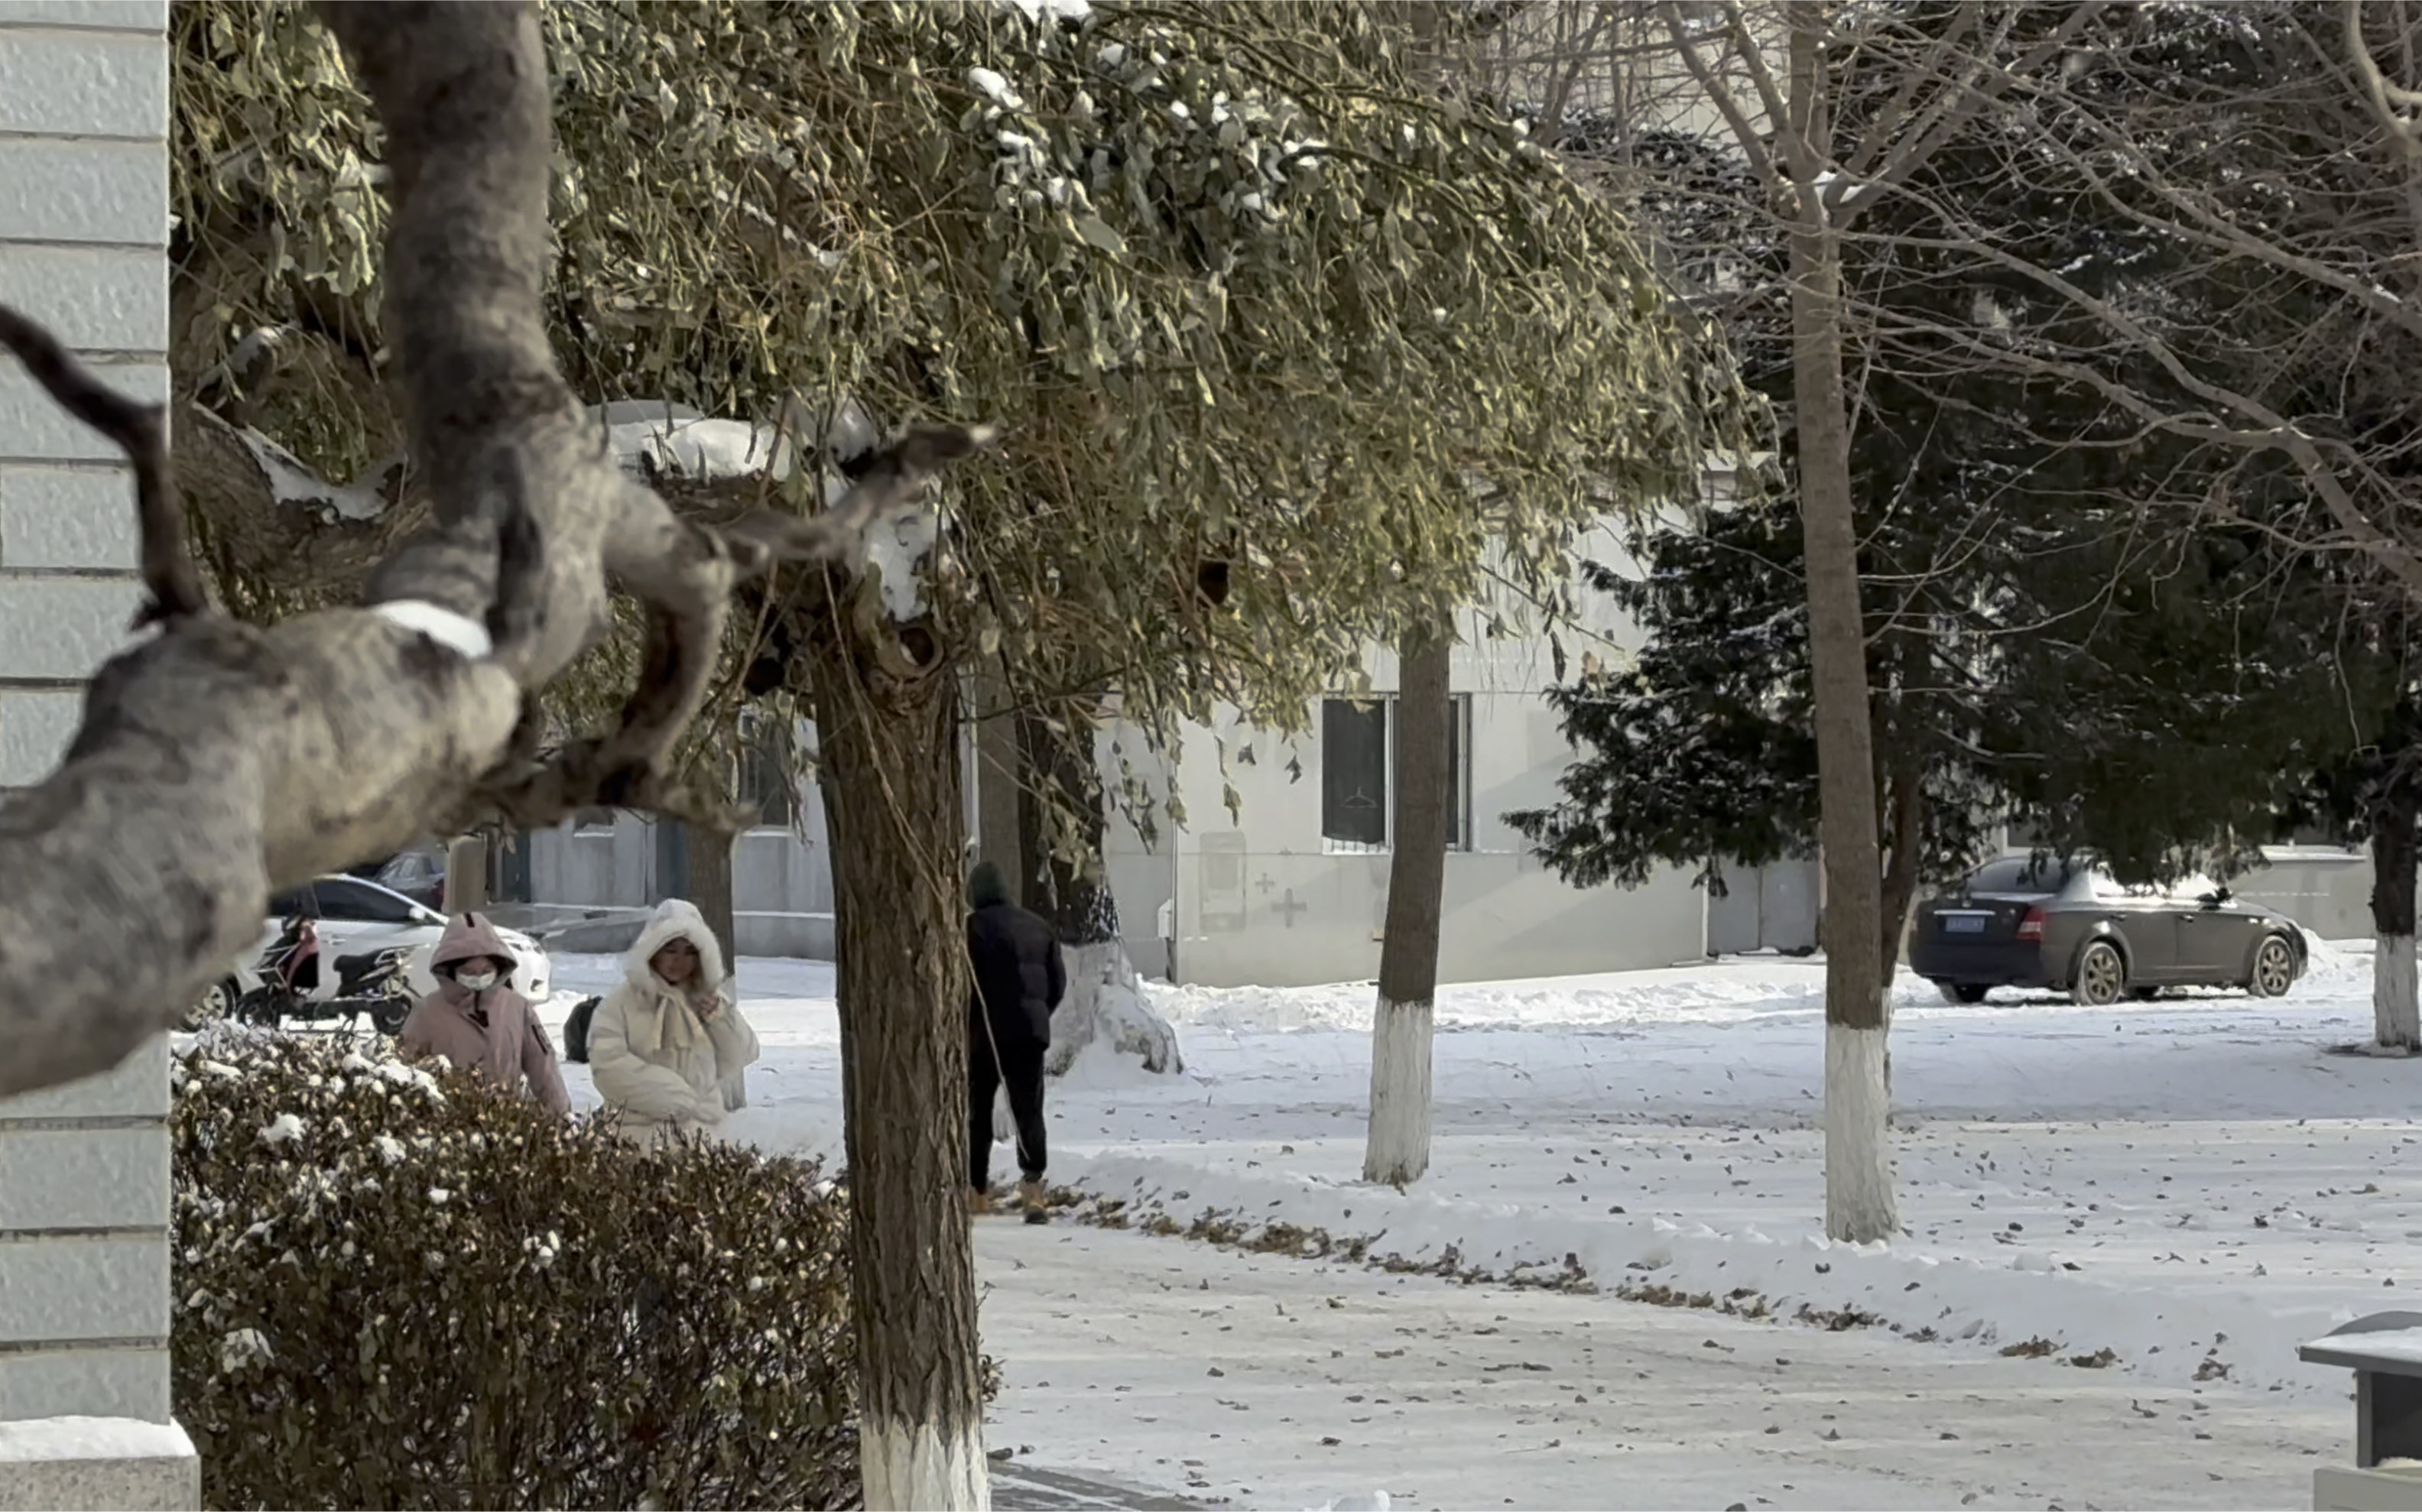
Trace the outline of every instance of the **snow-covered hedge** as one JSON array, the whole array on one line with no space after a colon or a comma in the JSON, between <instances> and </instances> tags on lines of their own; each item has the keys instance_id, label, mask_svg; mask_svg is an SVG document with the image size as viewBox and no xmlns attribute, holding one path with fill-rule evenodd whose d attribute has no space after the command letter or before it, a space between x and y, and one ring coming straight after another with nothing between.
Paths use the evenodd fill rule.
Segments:
<instances>
[{"instance_id":1,"label":"snow-covered hedge","mask_svg":"<svg viewBox=\"0 0 2422 1512\"><path fill-rule=\"evenodd\" d=\"M857 1495L844 1201L811 1165L724 1146L640 1154L595 1125L561 1122L455 1072L434 1076L339 1037L284 1037L222 1026L176 1062L174 1386L179 1416L200 1448L207 1506L472 1507L853 1505Z\"/></svg>"}]
</instances>

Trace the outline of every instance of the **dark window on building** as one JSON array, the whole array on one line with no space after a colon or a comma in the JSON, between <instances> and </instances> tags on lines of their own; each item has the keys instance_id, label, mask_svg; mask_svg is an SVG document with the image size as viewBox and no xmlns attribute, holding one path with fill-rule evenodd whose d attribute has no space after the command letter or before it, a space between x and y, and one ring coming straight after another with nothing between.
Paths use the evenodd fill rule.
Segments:
<instances>
[{"instance_id":1,"label":"dark window on building","mask_svg":"<svg viewBox=\"0 0 2422 1512\"><path fill-rule=\"evenodd\" d=\"M1322 735L1323 838L1335 845L1384 849L1392 843L1396 728L1394 698L1376 697L1365 700L1333 698L1323 701ZM1471 701L1468 695L1453 696L1448 725L1448 849L1468 850L1471 846L1470 754Z\"/></svg>"},{"instance_id":2,"label":"dark window on building","mask_svg":"<svg viewBox=\"0 0 2422 1512\"><path fill-rule=\"evenodd\" d=\"M1470 850L1470 785L1468 755L1471 701L1468 696L1457 695L1450 698L1448 774L1449 778L1447 829L1447 848L1452 851Z\"/></svg>"},{"instance_id":3,"label":"dark window on building","mask_svg":"<svg viewBox=\"0 0 2422 1512\"><path fill-rule=\"evenodd\" d=\"M774 718L746 715L742 720L735 782L737 799L755 813L760 827L788 828L794 824L796 809L788 741L782 738L782 723Z\"/></svg>"},{"instance_id":4,"label":"dark window on building","mask_svg":"<svg viewBox=\"0 0 2422 1512\"><path fill-rule=\"evenodd\" d=\"M1385 848L1389 839L1391 756L1389 704L1386 700L1325 699L1321 731L1322 830L1325 840L1348 845Z\"/></svg>"}]
</instances>

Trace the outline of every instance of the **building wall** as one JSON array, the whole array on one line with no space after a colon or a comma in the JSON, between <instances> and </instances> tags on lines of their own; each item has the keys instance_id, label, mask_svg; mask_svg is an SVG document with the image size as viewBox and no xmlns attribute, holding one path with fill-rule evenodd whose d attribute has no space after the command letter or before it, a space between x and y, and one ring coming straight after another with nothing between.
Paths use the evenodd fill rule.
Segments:
<instances>
[{"instance_id":1,"label":"building wall","mask_svg":"<svg viewBox=\"0 0 2422 1512\"><path fill-rule=\"evenodd\" d=\"M647 818L617 811L609 822L525 833L516 839L527 855L528 896L528 921L541 927L575 930L564 938L567 949L620 949L629 923L663 899L685 892L686 863L666 827ZM734 842L732 871L735 944L742 954L831 959L834 948L834 889L828 827L817 787L805 782L794 792L794 821L744 831ZM794 749L813 750L816 739L812 722L801 721L794 736ZM973 783L974 741L967 741L963 777ZM972 786L970 790L970 834L973 830Z\"/></svg>"},{"instance_id":2,"label":"building wall","mask_svg":"<svg viewBox=\"0 0 2422 1512\"><path fill-rule=\"evenodd\" d=\"M684 892L681 863L668 852L665 828L650 819L618 811L609 825L567 826L517 837L529 855L529 921L556 929L602 920L617 926L634 920L659 901ZM820 801L811 788L802 795L798 826L751 829L735 838L732 867L735 944L741 954L832 958L832 884L826 833ZM594 941L573 936L567 949L619 949L620 928L608 927Z\"/></svg>"},{"instance_id":3,"label":"building wall","mask_svg":"<svg viewBox=\"0 0 2422 1512\"><path fill-rule=\"evenodd\" d=\"M1387 852L1350 852L1323 839L1320 738L1315 710L1311 732L1291 740L1243 726L1233 714L1187 733L1175 759L1156 764L1158 780L1174 781L1188 822L1183 829L1163 824L1151 845L1124 821L1113 821L1107 859L1131 948L1145 970L1162 958L1156 916L1173 898L1174 979L1212 985L1284 985L1368 979L1377 972L1390 861ZM1439 969L1442 982L1533 977L1666 966L1706 954L1708 902L1685 870L1662 869L1641 888L1573 889L1535 860L1502 814L1550 803L1573 752L1543 694L1555 677L1551 650L1542 638L1486 638L1477 615L1468 614L1451 673L1452 690L1470 699L1469 847L1448 855ZM1585 604L1582 627L1564 637L1569 654L1618 658L1638 645L1639 630L1601 600ZM1376 646L1365 654L1373 694L1392 694L1397 674L1393 653ZM1612 531L1597 532L1585 554L1611 563L1628 559ZM1132 732L1112 732L1132 757L1138 744ZM1232 817L1222 793L1232 786L1241 802Z\"/></svg>"},{"instance_id":4,"label":"building wall","mask_svg":"<svg viewBox=\"0 0 2422 1512\"><path fill-rule=\"evenodd\" d=\"M2267 864L2230 880L2230 890L2248 902L2277 910L2326 940L2368 940L2374 934L2369 902L2375 873L2367 850L2318 845L2267 846Z\"/></svg>"},{"instance_id":5,"label":"building wall","mask_svg":"<svg viewBox=\"0 0 2422 1512\"><path fill-rule=\"evenodd\" d=\"M1114 727L1102 734L1102 768L1115 780L1121 752L1153 790L1181 797L1187 827L1157 818L1150 843L1122 815L1109 822L1105 858L1131 956L1141 972L1208 984L1293 984L1365 979L1376 973L1390 863L1386 851L1350 853L1323 840L1317 709L1312 732L1293 739L1242 726L1232 711L1212 726L1188 729L1174 758L1149 752L1137 730ZM1468 803L1471 843L1448 858L1439 969L1446 982L1566 974L1669 965L1704 956L1709 946L1709 901L1682 869L1663 869L1641 888L1572 889L1535 860L1501 815L1554 801L1557 780L1574 755L1543 695L1555 676L1552 651L1541 637L1486 638L1478 614L1468 612L1452 674L1453 690L1470 700ZM625 814L610 825L527 834L533 923L568 929L567 949L611 949L637 915L671 890L657 827ZM734 863L735 926L743 952L830 958L833 900L827 831L813 790L803 794L796 830L758 830L741 838ZM1748 920L1728 920L1728 949L1804 949L1813 944L1815 891L1801 867L1737 876L1736 890L1759 903ZM1620 659L1638 644L1639 631L1609 603L1589 595L1581 625L1564 636L1571 658ZM1014 775L984 760L981 729L965 750L969 804L1014 805ZM991 851L1014 843L1014 828L970 811L969 834ZM1376 646L1365 654L1375 695L1393 692L1393 654ZM1627 560L1615 532L1602 529L1584 548L1596 560ZM1241 805L1232 819L1222 798L1233 786Z\"/></svg>"},{"instance_id":6,"label":"building wall","mask_svg":"<svg viewBox=\"0 0 2422 1512\"><path fill-rule=\"evenodd\" d=\"M165 0L0 0L0 299L48 323L110 384L154 402L165 399L168 91ZM0 1104L0 1421L71 1415L169 1421L166 1344L169 1315L167 1090L165 1041L155 1041L104 1076ZM37 782L54 768L78 720L80 682L122 643L138 598L134 507L127 473L111 446L43 399L15 362L0 357L0 786ZM0 1502L8 1502L11 1468L0 1457Z\"/></svg>"},{"instance_id":7,"label":"building wall","mask_svg":"<svg viewBox=\"0 0 2422 1512\"><path fill-rule=\"evenodd\" d=\"M1311 732L1292 739L1240 725L1232 710L1212 726L1188 729L1174 759L1149 751L1137 730L1114 727L1101 736L1102 769L1115 783L1121 753L1155 792L1176 790L1188 822L1183 828L1159 816L1150 842L1123 815L1109 822L1105 858L1129 951L1142 973L1209 984L1294 984L1365 979L1376 973L1391 858L1386 852L1350 852L1323 840L1317 709ZM1533 858L1502 814L1551 803L1573 754L1543 693L1556 678L1552 652L1543 637L1486 638L1479 614L1468 611L1451 677L1454 692L1470 700L1468 803L1471 844L1448 857L1439 968L1442 981L1468 981L1628 969L1701 958L1709 949L1709 901L1684 869L1662 869L1641 888L1572 889ZM656 826L624 814L611 825L527 834L533 923L574 930L566 948L610 949L637 915L673 890ZM758 830L741 838L734 862L735 925L743 952L830 958L833 901L827 830L813 790L802 794L796 830ZM1736 874L1725 949L1806 949L1814 946L1815 890L1807 866ZM971 839L983 855L1014 864L1014 827L999 822L1016 799L1015 780L977 728L964 749ZM1585 594L1581 624L1563 635L1570 658L1621 659L1638 645L1639 629L1602 597ZM1366 652L1373 694L1392 694L1397 669L1387 647ZM1628 559L1614 530L1603 529L1584 545L1585 556L1617 564ZM1233 786L1241 805L1232 819L1222 798ZM991 825L975 807L995 804Z\"/></svg>"},{"instance_id":8,"label":"building wall","mask_svg":"<svg viewBox=\"0 0 2422 1512\"><path fill-rule=\"evenodd\" d=\"M0 0L0 299L45 322L103 378L140 398L165 401L167 316L165 0ZM64 414L13 361L0 367L0 785L23 785L52 770L75 728L83 678L121 644L138 600L136 528L126 471L112 443Z\"/></svg>"},{"instance_id":9,"label":"building wall","mask_svg":"<svg viewBox=\"0 0 2422 1512\"><path fill-rule=\"evenodd\" d=\"M1762 868L1728 867L1725 872L1726 893L1708 899L1708 954L1713 955L1746 953L1759 951L1811 952L1816 948L1821 878L1816 858L1785 859Z\"/></svg>"}]
</instances>

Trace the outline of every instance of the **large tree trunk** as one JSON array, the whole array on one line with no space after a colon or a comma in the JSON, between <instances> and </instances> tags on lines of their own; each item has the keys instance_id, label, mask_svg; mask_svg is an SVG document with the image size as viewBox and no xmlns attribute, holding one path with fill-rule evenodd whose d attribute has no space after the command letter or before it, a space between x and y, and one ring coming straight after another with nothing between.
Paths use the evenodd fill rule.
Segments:
<instances>
[{"instance_id":1,"label":"large tree trunk","mask_svg":"<svg viewBox=\"0 0 2422 1512\"><path fill-rule=\"evenodd\" d=\"M1876 947L1883 927L1877 795L1850 465L1850 433L1843 369L1843 326L1838 239L1816 193L1809 138L1824 134L1823 7L1798 0L1789 6L1791 136L1802 143L1797 154L1782 150L1803 177L1792 192L1791 300L1798 474L1809 607L1813 699L1819 769L1820 835L1826 890L1826 1229L1837 1240L1879 1241L1898 1228L1887 1125L1885 983Z\"/></svg>"},{"instance_id":2,"label":"large tree trunk","mask_svg":"<svg viewBox=\"0 0 2422 1512\"><path fill-rule=\"evenodd\" d=\"M733 852L737 837L700 825L686 825L684 838L686 858L686 889L688 899L700 911L722 952L727 971L736 974L737 960L733 886Z\"/></svg>"},{"instance_id":3,"label":"large tree trunk","mask_svg":"<svg viewBox=\"0 0 2422 1512\"><path fill-rule=\"evenodd\" d=\"M1913 761L1896 764L1889 779L1887 796L1892 819L1889 858L1882 879L1880 965L1889 1007L1889 985L1898 969L1911 909L1921 881L1926 805L1922 772Z\"/></svg>"},{"instance_id":4,"label":"large tree trunk","mask_svg":"<svg viewBox=\"0 0 2422 1512\"><path fill-rule=\"evenodd\" d=\"M726 985L737 998L737 955L732 868L735 836L705 826L687 825L683 837L685 849L688 900L698 908L717 943L729 979ZM722 1085L727 1111L747 1106L746 1070L734 1072Z\"/></svg>"},{"instance_id":5,"label":"large tree trunk","mask_svg":"<svg viewBox=\"0 0 2422 1512\"><path fill-rule=\"evenodd\" d=\"M847 1170L852 1213L852 1296L860 1361L859 1411L866 1505L873 1510L988 1506L974 1284L967 1209L966 1003L969 985L963 941L961 767L952 681L944 676L901 679L862 669L852 647L830 634L816 638L812 677L834 872Z\"/></svg>"},{"instance_id":6,"label":"large tree trunk","mask_svg":"<svg viewBox=\"0 0 2422 1512\"><path fill-rule=\"evenodd\" d=\"M1105 1040L1118 1052L1139 1056L1147 1071L1174 1073L1184 1068L1174 1029L1145 1005L1137 973L1124 948L1117 904L1108 879L1105 848L1107 823L1091 712L1074 701L1047 711L1060 729L1036 713L1019 717L1017 733L1023 772L1019 846L1028 876L1027 905L1051 920L1062 946L1069 988L1054 1016L1046 1069L1054 1076L1065 1074L1088 1046ZM1062 843L1051 843L1055 828Z\"/></svg>"},{"instance_id":7,"label":"large tree trunk","mask_svg":"<svg viewBox=\"0 0 2422 1512\"><path fill-rule=\"evenodd\" d=\"M2417 821L2422 821L2422 789L2410 781L2393 779L2372 806L2370 848L2375 873L2371 905L2375 933L2374 982L2375 1042L2379 1048L2413 1053L2422 1050L2422 1003L2417 1003L2416 920Z\"/></svg>"},{"instance_id":8,"label":"large tree trunk","mask_svg":"<svg viewBox=\"0 0 2422 1512\"><path fill-rule=\"evenodd\" d=\"M1450 797L1451 634L1409 635L1401 648L1397 701L1395 824L1375 1017L1365 1180L1400 1186L1419 1179L1428 1168L1431 1143L1434 1014Z\"/></svg>"},{"instance_id":9,"label":"large tree trunk","mask_svg":"<svg viewBox=\"0 0 2422 1512\"><path fill-rule=\"evenodd\" d=\"M976 723L974 732L977 823L977 860L996 864L1009 883L1012 901L1024 906L1030 891L1025 841L1024 761L1021 755L1019 719L1010 707L1011 696L998 658L985 658L974 677Z\"/></svg>"}]
</instances>

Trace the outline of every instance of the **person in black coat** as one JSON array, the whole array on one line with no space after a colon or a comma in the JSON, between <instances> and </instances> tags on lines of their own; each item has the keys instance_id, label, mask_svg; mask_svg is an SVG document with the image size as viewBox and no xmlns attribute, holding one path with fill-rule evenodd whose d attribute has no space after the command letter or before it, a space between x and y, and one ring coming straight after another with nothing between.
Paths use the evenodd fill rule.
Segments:
<instances>
[{"instance_id":1,"label":"person in black coat","mask_svg":"<svg viewBox=\"0 0 2422 1512\"><path fill-rule=\"evenodd\" d=\"M970 876L967 940L974 982L968 1008L968 1081L970 1209L981 1212L990 1207L989 1160L996 1091L1005 1084L1015 1126L1021 1202L1030 1221L1042 1221L1046 1151L1044 1108L1045 1062L1051 1036L1051 1016L1066 992L1066 978L1056 931L1047 921L1013 904L999 868L988 861L978 866Z\"/></svg>"}]
</instances>

